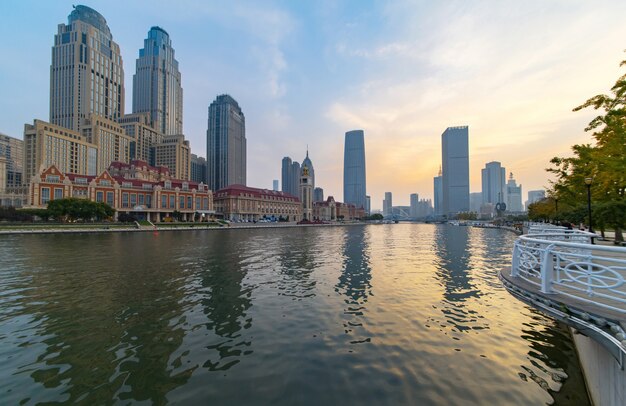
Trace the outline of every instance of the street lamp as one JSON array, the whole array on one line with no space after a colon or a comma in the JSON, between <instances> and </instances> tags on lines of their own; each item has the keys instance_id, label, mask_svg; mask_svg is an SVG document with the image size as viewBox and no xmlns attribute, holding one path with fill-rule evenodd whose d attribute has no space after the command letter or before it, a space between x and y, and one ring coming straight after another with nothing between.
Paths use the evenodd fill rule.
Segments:
<instances>
[{"instance_id":1,"label":"street lamp","mask_svg":"<svg viewBox=\"0 0 626 406\"><path fill-rule=\"evenodd\" d=\"M589 222L589 232L593 232L592 220L591 201L591 194L590 190L592 182L593 182L593 178L589 177L587 177L586 179L585 177L585 182L587 189L587 203Z\"/></svg>"}]
</instances>

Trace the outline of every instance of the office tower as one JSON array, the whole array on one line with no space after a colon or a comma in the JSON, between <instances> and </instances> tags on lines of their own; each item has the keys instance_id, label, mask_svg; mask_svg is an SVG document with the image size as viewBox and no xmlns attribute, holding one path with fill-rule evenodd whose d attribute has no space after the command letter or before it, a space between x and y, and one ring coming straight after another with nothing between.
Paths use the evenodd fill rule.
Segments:
<instances>
[{"instance_id":1,"label":"office tower","mask_svg":"<svg viewBox=\"0 0 626 406\"><path fill-rule=\"evenodd\" d=\"M531 190L533 191L528 191L528 199L525 206L525 207L527 211L529 205L544 199L545 197L545 190Z\"/></svg>"},{"instance_id":2,"label":"office tower","mask_svg":"<svg viewBox=\"0 0 626 406\"><path fill-rule=\"evenodd\" d=\"M371 215L371 196L367 195L366 197L366 201L365 214L367 215Z\"/></svg>"},{"instance_id":3,"label":"office tower","mask_svg":"<svg viewBox=\"0 0 626 406\"><path fill-rule=\"evenodd\" d=\"M96 168L96 173L100 174L108 168L111 162L119 162L130 163L130 146L132 138L127 135L121 125L113 121L91 113L87 118L82 120L81 125L81 133L86 141L96 146L98 154Z\"/></svg>"},{"instance_id":4,"label":"office tower","mask_svg":"<svg viewBox=\"0 0 626 406\"><path fill-rule=\"evenodd\" d=\"M25 124L24 131L24 182L29 182L34 175L38 173L42 166L47 167L55 165L58 170L64 173L70 173L82 175L97 175L98 147L94 144L87 142L85 137L79 132L38 120L34 120L33 125ZM47 146L54 146L54 148L47 148Z\"/></svg>"},{"instance_id":5,"label":"office tower","mask_svg":"<svg viewBox=\"0 0 626 406\"><path fill-rule=\"evenodd\" d=\"M144 41L144 47L139 50L139 57L136 61L136 72L133 78L133 113L150 113L151 123L154 128L164 135L176 135L183 134L183 92L181 84L181 77L171 40L168 33L160 27L153 27L148 31L148 36Z\"/></svg>"},{"instance_id":6,"label":"office tower","mask_svg":"<svg viewBox=\"0 0 626 406\"><path fill-rule=\"evenodd\" d=\"M5 171L4 176L0 176L0 185L3 185L7 188L19 187L24 181L26 183L30 180L23 178L23 172L24 144L23 140L11 137L5 134L0 133L0 157L5 157Z\"/></svg>"},{"instance_id":7,"label":"office tower","mask_svg":"<svg viewBox=\"0 0 626 406\"><path fill-rule=\"evenodd\" d=\"M120 120L124 112L124 76L123 65L119 46L114 41L105 19L97 11L85 6L77 5L68 17L68 24L59 24L52 49L52 60L50 68L50 123L75 131L80 131L82 123L92 113L114 121Z\"/></svg>"},{"instance_id":8,"label":"office tower","mask_svg":"<svg viewBox=\"0 0 626 406\"><path fill-rule=\"evenodd\" d=\"M275 179L274 181L273 179L273 191L279 191L279 180Z\"/></svg>"},{"instance_id":9,"label":"office tower","mask_svg":"<svg viewBox=\"0 0 626 406\"><path fill-rule=\"evenodd\" d=\"M282 192L291 194L295 196L292 192L291 188L293 183L292 180L292 171L291 167L292 165L292 161L290 157L285 157L282 159L281 174L281 188Z\"/></svg>"},{"instance_id":10,"label":"office tower","mask_svg":"<svg viewBox=\"0 0 626 406\"><path fill-rule=\"evenodd\" d=\"M385 192L385 197L383 201L383 215L385 216L389 216L393 214L392 207L393 207L392 202L392 193L390 192Z\"/></svg>"},{"instance_id":11,"label":"office tower","mask_svg":"<svg viewBox=\"0 0 626 406\"><path fill-rule=\"evenodd\" d=\"M199 157L195 154L191 154L191 172L190 179L195 182L202 183L206 184L206 159L203 157Z\"/></svg>"},{"instance_id":12,"label":"office tower","mask_svg":"<svg viewBox=\"0 0 626 406\"><path fill-rule=\"evenodd\" d=\"M455 216L457 213L469 211L469 161L468 126L462 126L460 127L450 127L446 129L442 135L442 178L443 200L443 214L449 216Z\"/></svg>"},{"instance_id":13,"label":"office tower","mask_svg":"<svg viewBox=\"0 0 626 406\"><path fill-rule=\"evenodd\" d=\"M442 175L442 171L440 166L439 172L437 176L433 178L434 194L434 214L439 216L443 215L443 196Z\"/></svg>"},{"instance_id":14,"label":"office tower","mask_svg":"<svg viewBox=\"0 0 626 406\"><path fill-rule=\"evenodd\" d=\"M315 187L313 193L313 201L316 202L320 202L324 201L324 193L323 189L319 187Z\"/></svg>"},{"instance_id":15,"label":"office tower","mask_svg":"<svg viewBox=\"0 0 626 406\"><path fill-rule=\"evenodd\" d=\"M418 218L418 213L419 197L417 193L414 193L410 195L410 217L414 218Z\"/></svg>"},{"instance_id":16,"label":"office tower","mask_svg":"<svg viewBox=\"0 0 626 406\"><path fill-rule=\"evenodd\" d=\"M507 211L514 212L523 212L522 201L522 185L517 185L512 172L511 173L506 187L507 195Z\"/></svg>"},{"instance_id":17,"label":"office tower","mask_svg":"<svg viewBox=\"0 0 626 406\"><path fill-rule=\"evenodd\" d=\"M153 146L163 142L163 134L154 129L151 124L150 113L125 114L119 121L120 125L131 139L130 148L130 160L142 160L154 166L155 164L154 150ZM206 178L206 174L203 176Z\"/></svg>"},{"instance_id":18,"label":"office tower","mask_svg":"<svg viewBox=\"0 0 626 406\"><path fill-rule=\"evenodd\" d=\"M173 179L190 180L191 174L191 153L189 141L185 140L183 135L171 135L164 136L162 142L153 146L155 161L154 166L167 166Z\"/></svg>"},{"instance_id":19,"label":"office tower","mask_svg":"<svg viewBox=\"0 0 626 406\"><path fill-rule=\"evenodd\" d=\"M366 202L366 173L364 143L364 134L363 130L353 130L345 133L344 156L344 203L354 204L357 207L365 208Z\"/></svg>"},{"instance_id":20,"label":"office tower","mask_svg":"<svg viewBox=\"0 0 626 406\"><path fill-rule=\"evenodd\" d=\"M296 161L292 161L291 172L291 183L290 188L291 192L290 193L295 196L299 196L300 185L300 176L301 168L300 164Z\"/></svg>"},{"instance_id":21,"label":"office tower","mask_svg":"<svg viewBox=\"0 0 626 406\"><path fill-rule=\"evenodd\" d=\"M207 135L207 181L211 190L215 191L233 184L246 185L246 152L245 117L237 102L229 95L224 94L218 96L209 107L209 115Z\"/></svg>"},{"instance_id":22,"label":"office tower","mask_svg":"<svg viewBox=\"0 0 626 406\"><path fill-rule=\"evenodd\" d=\"M482 204L490 204L494 206L498 203L502 202L506 203L506 173L505 168L502 167L500 162L493 161L486 164L484 169L481 170L482 184Z\"/></svg>"},{"instance_id":23,"label":"office tower","mask_svg":"<svg viewBox=\"0 0 626 406\"><path fill-rule=\"evenodd\" d=\"M483 204L482 199L482 194L481 192L478 192L474 193L470 193L470 211L476 213L480 212L481 205Z\"/></svg>"}]
</instances>

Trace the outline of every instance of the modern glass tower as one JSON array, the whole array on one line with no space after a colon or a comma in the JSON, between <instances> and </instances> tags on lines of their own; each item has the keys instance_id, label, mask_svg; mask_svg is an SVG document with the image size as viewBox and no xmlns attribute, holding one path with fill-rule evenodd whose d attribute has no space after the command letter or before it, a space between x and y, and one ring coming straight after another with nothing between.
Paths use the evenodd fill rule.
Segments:
<instances>
[{"instance_id":1,"label":"modern glass tower","mask_svg":"<svg viewBox=\"0 0 626 406\"><path fill-rule=\"evenodd\" d=\"M209 107L209 114L207 136L207 182L210 188L215 191L233 184L246 185L246 156L245 117L237 102L230 95L218 95Z\"/></svg>"},{"instance_id":2,"label":"modern glass tower","mask_svg":"<svg viewBox=\"0 0 626 406\"><path fill-rule=\"evenodd\" d=\"M482 204L491 204L495 205L502 202L506 203L506 189L505 185L506 179L506 171L504 167L502 167L500 162L493 161L486 164L484 168L481 170L482 184Z\"/></svg>"},{"instance_id":3,"label":"modern glass tower","mask_svg":"<svg viewBox=\"0 0 626 406\"><path fill-rule=\"evenodd\" d=\"M292 165L292 161L290 157L285 157L282 159L281 174L281 190L286 193L293 194L291 188L292 190L292 171L291 167Z\"/></svg>"},{"instance_id":4,"label":"modern glass tower","mask_svg":"<svg viewBox=\"0 0 626 406\"><path fill-rule=\"evenodd\" d=\"M148 31L148 36L144 41L144 47L139 50L139 57L136 61L136 72L133 78L133 113L149 113L153 127L163 135L178 135L183 134L183 90L181 84L181 75L169 35L165 30L159 27L153 27Z\"/></svg>"},{"instance_id":5,"label":"modern glass tower","mask_svg":"<svg viewBox=\"0 0 626 406\"><path fill-rule=\"evenodd\" d=\"M344 203L354 204L357 207L366 208L366 171L364 141L364 134L363 130L353 130L345 133L344 157Z\"/></svg>"},{"instance_id":6,"label":"modern glass tower","mask_svg":"<svg viewBox=\"0 0 626 406\"><path fill-rule=\"evenodd\" d=\"M50 122L77 132L81 130L82 121L92 113L117 122L124 114L124 75L122 59L119 46L114 42L109 28L104 17L96 11L83 5L77 5L68 17L68 24L58 24L58 33L55 35L50 70Z\"/></svg>"},{"instance_id":7,"label":"modern glass tower","mask_svg":"<svg viewBox=\"0 0 626 406\"><path fill-rule=\"evenodd\" d=\"M453 216L461 212L468 212L470 208L469 205L469 159L468 126L448 127L442 135L442 166L443 214L449 216Z\"/></svg>"},{"instance_id":8,"label":"modern glass tower","mask_svg":"<svg viewBox=\"0 0 626 406\"><path fill-rule=\"evenodd\" d=\"M438 216L443 215L443 196L442 175L442 171L440 167L438 175L433 178L434 195L434 214Z\"/></svg>"}]
</instances>

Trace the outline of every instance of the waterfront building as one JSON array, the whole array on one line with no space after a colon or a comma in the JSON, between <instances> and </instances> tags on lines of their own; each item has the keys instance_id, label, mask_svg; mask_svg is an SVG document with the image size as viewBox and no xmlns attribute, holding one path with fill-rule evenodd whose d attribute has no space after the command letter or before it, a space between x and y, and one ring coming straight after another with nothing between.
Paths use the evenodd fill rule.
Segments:
<instances>
[{"instance_id":1,"label":"waterfront building","mask_svg":"<svg viewBox=\"0 0 626 406\"><path fill-rule=\"evenodd\" d=\"M323 189L319 187L315 187L313 191L313 201L315 202L324 201L324 193Z\"/></svg>"},{"instance_id":2,"label":"waterfront building","mask_svg":"<svg viewBox=\"0 0 626 406\"><path fill-rule=\"evenodd\" d=\"M275 179L273 181L273 190L275 191L279 191L279 180Z\"/></svg>"},{"instance_id":3,"label":"waterfront building","mask_svg":"<svg viewBox=\"0 0 626 406\"><path fill-rule=\"evenodd\" d=\"M468 141L469 135L467 126L461 126L457 127L448 127L442 135L442 178L443 202L442 206L443 214L447 216L452 217L461 212L465 212L469 211L469 146Z\"/></svg>"},{"instance_id":4,"label":"waterfront building","mask_svg":"<svg viewBox=\"0 0 626 406\"><path fill-rule=\"evenodd\" d=\"M97 158L96 173L100 173L108 168L111 162L118 161L128 163L130 160L130 146L132 138L127 135L124 130L118 123L100 116L90 114L87 118L83 120L81 127L81 132L86 141L96 146L98 154Z\"/></svg>"},{"instance_id":5,"label":"waterfront building","mask_svg":"<svg viewBox=\"0 0 626 406\"><path fill-rule=\"evenodd\" d=\"M184 221L200 221L204 216L213 214L213 196L207 185L172 178L167 167L152 167L146 162L137 160L130 163L113 162L108 169L96 176L63 172L53 165L41 170L30 182L28 208L45 208L49 201L71 197L106 203L116 210L115 219L122 213L132 214L136 219L144 219L155 222L171 218L174 211L181 212Z\"/></svg>"},{"instance_id":6,"label":"waterfront building","mask_svg":"<svg viewBox=\"0 0 626 406\"><path fill-rule=\"evenodd\" d=\"M231 185L227 187L219 190L214 193L214 201L215 211L225 219L232 221L255 222L264 218L275 219L285 219L288 221L298 221L301 219L302 207L300 201L296 196L280 191L274 191L266 189L254 188L242 185Z\"/></svg>"},{"instance_id":7,"label":"waterfront building","mask_svg":"<svg viewBox=\"0 0 626 406\"><path fill-rule=\"evenodd\" d=\"M410 213L409 213L411 218L417 218L418 216L419 195L416 193L414 193L410 195Z\"/></svg>"},{"instance_id":8,"label":"waterfront building","mask_svg":"<svg viewBox=\"0 0 626 406\"><path fill-rule=\"evenodd\" d=\"M0 133L0 158L5 158L5 169L4 173L0 178L0 186L7 188L12 188L21 186L23 182L22 177L23 173L24 145L23 140L12 137L2 133Z\"/></svg>"},{"instance_id":9,"label":"waterfront building","mask_svg":"<svg viewBox=\"0 0 626 406\"><path fill-rule=\"evenodd\" d=\"M283 192L295 195L291 189L292 183L292 161L290 157L285 157L282 159L281 174L281 189Z\"/></svg>"},{"instance_id":10,"label":"waterfront building","mask_svg":"<svg viewBox=\"0 0 626 406\"><path fill-rule=\"evenodd\" d=\"M366 171L364 141L364 134L363 130L353 130L345 133L344 156L344 202L365 208L366 204Z\"/></svg>"},{"instance_id":11,"label":"waterfront building","mask_svg":"<svg viewBox=\"0 0 626 406\"><path fill-rule=\"evenodd\" d=\"M301 166L300 181L300 200L302 204L302 220L313 220L313 180L312 165L307 152L306 157Z\"/></svg>"},{"instance_id":12,"label":"waterfront building","mask_svg":"<svg viewBox=\"0 0 626 406\"><path fill-rule=\"evenodd\" d=\"M365 214L369 216L370 214L371 216L371 196L367 195L366 198Z\"/></svg>"},{"instance_id":13,"label":"waterfront building","mask_svg":"<svg viewBox=\"0 0 626 406\"><path fill-rule=\"evenodd\" d=\"M239 105L231 96L224 94L218 96L209 107L209 114L207 136L207 180L210 187L214 190L222 189L229 185L235 184L246 185L246 152L245 117Z\"/></svg>"},{"instance_id":14,"label":"waterfront building","mask_svg":"<svg viewBox=\"0 0 626 406\"><path fill-rule=\"evenodd\" d=\"M97 175L98 161L98 146L87 141L85 137L79 132L39 120L34 120L33 125L25 124L24 131L24 169L23 180L27 184L31 182L32 177L39 173L42 166L46 168L54 165L60 172L94 176Z\"/></svg>"},{"instance_id":15,"label":"waterfront building","mask_svg":"<svg viewBox=\"0 0 626 406\"><path fill-rule=\"evenodd\" d=\"M321 221L334 221L338 220L349 221L361 219L365 216L365 212L363 208L357 207L353 204L338 202L334 200L333 196L329 196L326 200L314 202L313 205L313 219Z\"/></svg>"},{"instance_id":16,"label":"waterfront building","mask_svg":"<svg viewBox=\"0 0 626 406\"><path fill-rule=\"evenodd\" d=\"M183 91L181 81L181 76L172 43L168 33L160 27L155 26L150 29L147 37L144 41L144 47L139 50L139 57L136 61L136 72L133 78L133 113L150 113L153 127L163 135L176 135L183 134Z\"/></svg>"},{"instance_id":17,"label":"waterfront building","mask_svg":"<svg viewBox=\"0 0 626 406\"><path fill-rule=\"evenodd\" d=\"M433 208L431 199L420 199L417 204L417 210L416 217L419 218L423 218L428 217L433 215Z\"/></svg>"},{"instance_id":18,"label":"waterfront building","mask_svg":"<svg viewBox=\"0 0 626 406\"><path fill-rule=\"evenodd\" d=\"M385 197L383 201L383 215L385 216L389 216L393 214L392 211L392 192L385 192Z\"/></svg>"},{"instance_id":19,"label":"waterfront building","mask_svg":"<svg viewBox=\"0 0 626 406\"><path fill-rule=\"evenodd\" d=\"M206 168L207 166L205 157L199 157L195 154L191 154L190 173L190 179L195 182L201 183L206 183Z\"/></svg>"},{"instance_id":20,"label":"waterfront building","mask_svg":"<svg viewBox=\"0 0 626 406\"><path fill-rule=\"evenodd\" d=\"M54 44L52 48L52 59L50 67L50 123L74 131L80 131L85 119L94 114L113 121L119 120L124 114L124 75L122 59L119 46L114 41L105 19L97 11L82 5L77 5L68 17L68 24L58 24L58 31L54 38Z\"/></svg>"},{"instance_id":21,"label":"waterfront building","mask_svg":"<svg viewBox=\"0 0 626 406\"><path fill-rule=\"evenodd\" d=\"M159 132L152 126L151 122L150 113L125 114L119 121L120 125L131 139L130 148L130 160L136 159L145 161L152 165L155 165L155 159L153 146L163 142L163 134Z\"/></svg>"},{"instance_id":22,"label":"waterfront building","mask_svg":"<svg viewBox=\"0 0 626 406\"><path fill-rule=\"evenodd\" d=\"M185 140L183 135L171 135L164 136L162 142L153 146L154 162L156 166L167 166L175 179L190 180L191 174L191 151L189 141Z\"/></svg>"},{"instance_id":23,"label":"waterfront building","mask_svg":"<svg viewBox=\"0 0 626 406\"><path fill-rule=\"evenodd\" d=\"M434 196L434 214L438 216L443 215L443 197L442 174L442 170L440 166L439 172L437 176L433 178Z\"/></svg>"},{"instance_id":24,"label":"waterfront building","mask_svg":"<svg viewBox=\"0 0 626 406\"><path fill-rule=\"evenodd\" d=\"M488 203L494 206L498 203L507 203L506 192L506 170L502 167L500 162L493 161L486 164L484 168L481 170L482 190L482 204L486 204Z\"/></svg>"},{"instance_id":25,"label":"waterfront building","mask_svg":"<svg viewBox=\"0 0 626 406\"><path fill-rule=\"evenodd\" d=\"M512 172L511 173L506 187L507 205L507 211L514 212L523 212L522 199L522 185L517 185Z\"/></svg>"},{"instance_id":26,"label":"waterfront building","mask_svg":"<svg viewBox=\"0 0 626 406\"><path fill-rule=\"evenodd\" d=\"M525 207L527 211L528 209L529 205L539 201L545 199L545 190L531 190L533 191L528 191L528 199L525 204Z\"/></svg>"},{"instance_id":27,"label":"waterfront building","mask_svg":"<svg viewBox=\"0 0 626 406\"><path fill-rule=\"evenodd\" d=\"M290 193L296 196L299 196L299 190L300 178L301 168L300 164L296 161L292 162L290 179L291 179Z\"/></svg>"},{"instance_id":28,"label":"waterfront building","mask_svg":"<svg viewBox=\"0 0 626 406\"><path fill-rule=\"evenodd\" d=\"M479 213L482 205L482 193L480 192L476 192L474 193L470 193L470 211L475 213Z\"/></svg>"}]
</instances>

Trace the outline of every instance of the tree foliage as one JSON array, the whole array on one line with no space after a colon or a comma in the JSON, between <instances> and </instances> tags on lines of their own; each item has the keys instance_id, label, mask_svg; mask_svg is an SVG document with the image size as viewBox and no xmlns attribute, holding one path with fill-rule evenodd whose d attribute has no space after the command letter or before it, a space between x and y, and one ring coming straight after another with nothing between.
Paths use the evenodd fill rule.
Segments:
<instances>
[{"instance_id":1,"label":"tree foliage","mask_svg":"<svg viewBox=\"0 0 626 406\"><path fill-rule=\"evenodd\" d=\"M88 221L95 219L99 221L113 216L115 210L105 203L92 201L84 199L69 198L63 199L56 199L49 202L47 208L48 215L62 222L83 220Z\"/></svg>"},{"instance_id":2,"label":"tree foliage","mask_svg":"<svg viewBox=\"0 0 626 406\"><path fill-rule=\"evenodd\" d=\"M594 144L581 144L572 146L573 155L569 157L555 157L550 161L552 166L546 170L556 175L550 191L551 199L559 199L559 215L573 217L568 221L575 221L574 217L581 219L580 215L586 206L587 196L587 187L585 180L589 178L593 181L590 187L593 206L594 218L599 224L605 224L615 229L620 236L619 230L626 227L626 215L617 215L616 211L623 207L626 184L626 74L619 78L611 89L611 95L596 95L574 109L575 112L589 107L600 112L584 130L592 133ZM543 206L549 203L539 202L536 206L529 210L529 216L545 215L547 210ZM626 66L626 60L621 62L620 66Z\"/></svg>"}]
</instances>

